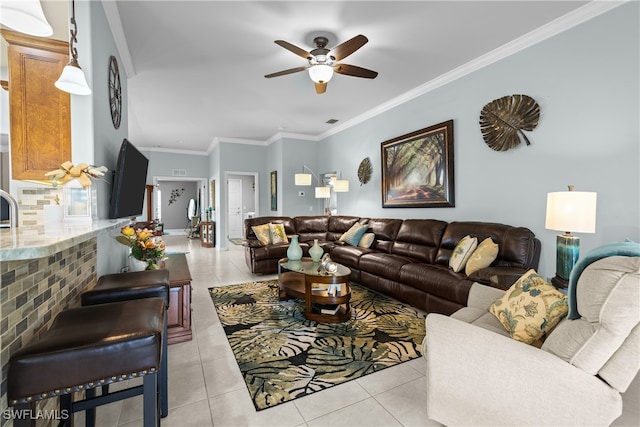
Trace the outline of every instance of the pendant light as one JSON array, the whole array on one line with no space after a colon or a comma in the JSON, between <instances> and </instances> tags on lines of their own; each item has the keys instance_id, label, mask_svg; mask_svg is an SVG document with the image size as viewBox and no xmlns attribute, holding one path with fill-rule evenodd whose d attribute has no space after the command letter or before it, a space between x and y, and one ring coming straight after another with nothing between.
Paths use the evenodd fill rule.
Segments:
<instances>
[{"instance_id":1,"label":"pendant light","mask_svg":"<svg viewBox=\"0 0 640 427\"><path fill-rule=\"evenodd\" d=\"M80 67L77 60L78 54L73 42L77 42L77 26L75 18L75 4L73 0L71 1L72 9L71 25L70 34L71 34L69 46L70 50L70 62L65 66L61 75L54 85L59 89L72 94L83 95L90 95L92 92L87 83L84 73Z\"/></svg>"},{"instance_id":2,"label":"pendant light","mask_svg":"<svg viewBox=\"0 0 640 427\"><path fill-rule=\"evenodd\" d=\"M13 30L23 33L40 37L48 37L53 35L53 29L46 18L39 0L31 0L7 1L3 0L0 4L0 23Z\"/></svg>"}]
</instances>

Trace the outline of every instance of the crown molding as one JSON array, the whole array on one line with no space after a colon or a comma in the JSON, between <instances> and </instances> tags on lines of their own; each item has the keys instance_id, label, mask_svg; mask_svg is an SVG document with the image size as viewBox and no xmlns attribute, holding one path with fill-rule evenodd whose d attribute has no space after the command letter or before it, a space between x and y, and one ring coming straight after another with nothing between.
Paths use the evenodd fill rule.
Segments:
<instances>
[{"instance_id":1,"label":"crown molding","mask_svg":"<svg viewBox=\"0 0 640 427\"><path fill-rule=\"evenodd\" d=\"M128 79L132 78L136 73L126 39L124 33L116 1L110 0L102 0L101 2L117 49L120 57L120 61Z\"/></svg>"},{"instance_id":2,"label":"crown molding","mask_svg":"<svg viewBox=\"0 0 640 427\"><path fill-rule=\"evenodd\" d=\"M483 68L561 33L624 4L635 0L595 0L544 25L485 54L423 84L364 113L350 120L344 122L319 135L317 140L323 140L330 136L345 130L400 105Z\"/></svg>"},{"instance_id":3,"label":"crown molding","mask_svg":"<svg viewBox=\"0 0 640 427\"><path fill-rule=\"evenodd\" d=\"M136 146L140 151L155 152L160 152L178 154L196 155L200 156L210 154L206 151L189 150L157 147L152 147Z\"/></svg>"}]
</instances>

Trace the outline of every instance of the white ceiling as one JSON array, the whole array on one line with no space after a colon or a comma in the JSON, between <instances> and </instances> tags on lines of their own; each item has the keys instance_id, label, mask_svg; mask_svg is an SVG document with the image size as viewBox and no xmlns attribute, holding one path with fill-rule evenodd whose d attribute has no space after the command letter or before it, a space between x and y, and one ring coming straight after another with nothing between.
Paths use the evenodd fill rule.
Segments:
<instances>
[{"instance_id":1,"label":"white ceiling","mask_svg":"<svg viewBox=\"0 0 640 427\"><path fill-rule=\"evenodd\" d=\"M366 117L551 35L612 7L610 2L561 1L230 1L102 0L122 60L120 66L128 75L128 109L129 139L138 146L206 152L218 141L235 141L268 144L274 137L287 136L317 140ZM365 35L370 41L342 62L375 70L380 74L373 80L335 74L325 94L317 95L308 74L304 72L268 79L263 75L307 64L304 59L275 44L274 40L281 39L307 50L313 49L312 38L319 33L331 35L328 47L333 47L359 34ZM338 119L337 124L326 124L328 119Z\"/></svg>"}]
</instances>

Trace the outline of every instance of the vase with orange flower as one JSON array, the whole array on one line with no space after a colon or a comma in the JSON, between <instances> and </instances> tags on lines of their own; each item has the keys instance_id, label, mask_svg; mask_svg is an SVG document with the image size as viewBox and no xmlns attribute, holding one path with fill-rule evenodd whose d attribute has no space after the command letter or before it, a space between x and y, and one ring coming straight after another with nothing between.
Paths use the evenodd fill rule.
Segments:
<instances>
[{"instance_id":1,"label":"vase with orange flower","mask_svg":"<svg viewBox=\"0 0 640 427\"><path fill-rule=\"evenodd\" d=\"M158 263L166 258L164 241L159 237L155 236L153 231L148 229L135 229L130 226L126 226L121 229L121 233L116 238L117 241L130 247L131 251L131 257L142 262L146 263L145 270L153 270L158 269Z\"/></svg>"}]
</instances>

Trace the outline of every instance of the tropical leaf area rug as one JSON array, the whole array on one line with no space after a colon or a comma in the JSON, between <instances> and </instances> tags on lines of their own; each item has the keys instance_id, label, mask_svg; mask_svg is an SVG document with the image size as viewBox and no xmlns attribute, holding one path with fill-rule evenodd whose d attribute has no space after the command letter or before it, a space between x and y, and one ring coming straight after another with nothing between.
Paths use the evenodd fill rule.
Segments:
<instances>
[{"instance_id":1,"label":"tropical leaf area rug","mask_svg":"<svg viewBox=\"0 0 640 427\"><path fill-rule=\"evenodd\" d=\"M421 356L421 344L425 334L424 315L419 310L356 284L351 284L351 319L343 323L320 323L308 320L303 315L304 301L297 299L279 301L278 282L274 280L208 288L228 340L244 378L256 409L261 410L341 384Z\"/></svg>"}]
</instances>

